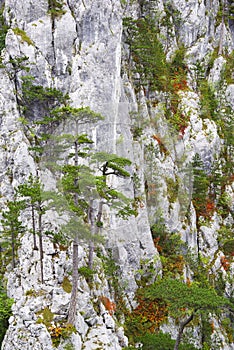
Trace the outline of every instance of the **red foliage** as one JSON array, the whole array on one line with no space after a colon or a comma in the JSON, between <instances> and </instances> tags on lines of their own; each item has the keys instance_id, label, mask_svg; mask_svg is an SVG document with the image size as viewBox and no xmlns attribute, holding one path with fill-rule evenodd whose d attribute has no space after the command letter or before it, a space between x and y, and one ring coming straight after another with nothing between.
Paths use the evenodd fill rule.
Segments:
<instances>
[{"instance_id":1,"label":"red foliage","mask_svg":"<svg viewBox=\"0 0 234 350\"><path fill-rule=\"evenodd\" d=\"M159 243L160 239L160 237L155 238L153 239L154 243L154 245L159 253L161 253L163 249L162 247Z\"/></svg>"},{"instance_id":2,"label":"red foliage","mask_svg":"<svg viewBox=\"0 0 234 350\"><path fill-rule=\"evenodd\" d=\"M113 315L116 310L116 305L113 301L112 303L109 298L104 296L100 296L99 299L102 303L111 316Z\"/></svg>"},{"instance_id":3,"label":"red foliage","mask_svg":"<svg viewBox=\"0 0 234 350\"><path fill-rule=\"evenodd\" d=\"M221 265L224 269L226 271L229 269L230 265L230 263L226 257L227 256L222 256L220 259Z\"/></svg>"},{"instance_id":4,"label":"red foliage","mask_svg":"<svg viewBox=\"0 0 234 350\"><path fill-rule=\"evenodd\" d=\"M159 145L163 143L162 142L158 135L155 134L151 136L153 139L157 141Z\"/></svg>"},{"instance_id":5,"label":"red foliage","mask_svg":"<svg viewBox=\"0 0 234 350\"><path fill-rule=\"evenodd\" d=\"M229 182L231 185L234 181L234 174L233 174L232 175L231 174L229 178Z\"/></svg>"},{"instance_id":6,"label":"red foliage","mask_svg":"<svg viewBox=\"0 0 234 350\"><path fill-rule=\"evenodd\" d=\"M179 131L180 135L184 136L185 132L186 129L188 125L180 125L180 127Z\"/></svg>"},{"instance_id":7,"label":"red foliage","mask_svg":"<svg viewBox=\"0 0 234 350\"><path fill-rule=\"evenodd\" d=\"M214 212L215 208L215 204L212 200L208 198L206 204L206 211L208 214L212 214Z\"/></svg>"},{"instance_id":8,"label":"red foliage","mask_svg":"<svg viewBox=\"0 0 234 350\"><path fill-rule=\"evenodd\" d=\"M200 203L197 207L196 209L197 209L198 216L202 216L207 218L211 218L215 210L216 209L215 204L213 199L208 197L204 203Z\"/></svg>"},{"instance_id":9,"label":"red foliage","mask_svg":"<svg viewBox=\"0 0 234 350\"><path fill-rule=\"evenodd\" d=\"M210 326L211 325L212 334L215 330L215 327L214 322L211 322Z\"/></svg>"},{"instance_id":10,"label":"red foliage","mask_svg":"<svg viewBox=\"0 0 234 350\"><path fill-rule=\"evenodd\" d=\"M157 141L160 149L160 152L166 154L168 151L166 147L158 135L155 134L151 136L153 139Z\"/></svg>"},{"instance_id":11,"label":"red foliage","mask_svg":"<svg viewBox=\"0 0 234 350\"><path fill-rule=\"evenodd\" d=\"M150 300L144 297L142 293L138 293L137 298L138 305L134 311L133 310L133 314L135 317L137 316L142 320L142 324L144 324L150 333L154 333L156 329L159 329L160 323L166 319L167 315L167 307L165 303L161 300L160 299Z\"/></svg>"},{"instance_id":12,"label":"red foliage","mask_svg":"<svg viewBox=\"0 0 234 350\"><path fill-rule=\"evenodd\" d=\"M188 86L186 79L181 76L182 75L177 72L174 73L174 78L172 80L172 86L174 90L175 93L179 91L180 90L185 90L189 87Z\"/></svg>"}]
</instances>

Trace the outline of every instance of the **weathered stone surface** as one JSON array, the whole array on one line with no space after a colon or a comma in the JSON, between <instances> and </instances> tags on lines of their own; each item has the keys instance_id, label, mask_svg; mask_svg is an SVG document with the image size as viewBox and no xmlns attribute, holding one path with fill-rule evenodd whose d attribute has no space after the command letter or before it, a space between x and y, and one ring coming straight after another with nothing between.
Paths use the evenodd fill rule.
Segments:
<instances>
[{"instance_id":1,"label":"weathered stone surface","mask_svg":"<svg viewBox=\"0 0 234 350\"><path fill-rule=\"evenodd\" d=\"M0 69L0 180L0 202L3 207L8 199L12 198L14 188L23 183L30 173L35 174L37 168L29 149L30 144L19 121L21 114L18 103L22 75L32 74L35 78L35 83L47 87L55 87L70 95L73 107L87 106L103 114L106 119L95 126L89 125L81 130L90 134L94 142L93 147L100 151L115 153L132 161L129 180L111 177L109 182L131 199L135 198L138 209L138 216L132 216L126 221L121 219L104 204L102 234L107 242L100 249L106 257L110 251L120 270L120 286L124 289L127 306L135 306L134 295L140 278L139 269L146 275L150 266L152 281L161 273L161 262L151 236L150 226L162 220L169 232L178 234L196 254L199 248L204 257L212 260L218 248L217 233L222 218L215 214L210 225L202 225L198 233L195 210L191 201L193 184L188 173L193 156L199 154L208 172L223 143L218 135L216 123L209 119L200 118L200 99L194 70L195 64L201 62L207 67L211 53L217 48L223 34L223 48L229 52L232 46L232 34L226 26L216 25L216 17L219 1L188 1L184 0L158 1L154 4L158 21L164 18L167 8L172 26L170 38L163 24L161 30L162 43L167 49L167 58L171 56L181 41L187 50L188 78L189 90L177 92L180 99L179 109L190 122L184 132L173 129L164 116L163 93L155 93L156 106L150 108L143 89L135 93L132 81L133 77L125 70L129 52L123 44L122 18L130 16L137 18L147 11L141 3L116 0L66 0L63 4L64 12L54 18L48 14L48 0L6 0L4 15L10 28L6 38L6 50L1 54L5 69ZM66 320L70 297L62 285L65 277L69 277L72 271L71 257L72 253L71 247L65 250L51 242L49 238L43 238L45 284L40 283L40 252L32 249L33 235L28 232L21 239L17 267L6 274L8 281L8 294L15 299L10 325L2 346L2 350L53 350L51 337L44 324L36 324L41 311L47 307L54 315L54 323ZM76 326L77 332L68 340L62 341L58 348L65 349L67 344L73 344L75 350L119 350L128 344L122 327L118 328L115 320L97 300L99 296L110 296L111 291L103 269L101 258L94 255L97 272L94 276L92 289L86 279L80 275L79 283ZM209 73L209 81L215 88L220 81L226 59L218 57ZM50 209L44 217L43 227L47 229L58 227L68 219ZM43 166L39 173L46 190L56 191L56 182L51 172ZM136 140L133 134L133 115L137 116L144 126L141 136ZM16 70L10 61L26 56L30 73L23 69ZM79 248L79 267L88 265L87 245L82 243ZM224 91L227 102L234 108L234 85L230 83ZM234 348L225 343L225 338L220 332L217 324L217 331L214 335L220 342L220 349L228 350ZM21 218L29 231L32 227L29 210L25 210ZM179 182L175 200L170 200L170 181ZM174 324L170 323L162 328L175 338L177 329ZM26 32L28 40L17 34L12 28L18 28ZM58 133L62 131L71 132L72 125L61 125ZM220 269L220 253L214 265L216 270ZM231 184L227 192L233 196L234 190ZM227 281L227 291L232 290ZM37 108L33 117L38 118ZM229 269L233 275L233 264ZM193 338L197 336L195 328Z\"/></svg>"}]
</instances>

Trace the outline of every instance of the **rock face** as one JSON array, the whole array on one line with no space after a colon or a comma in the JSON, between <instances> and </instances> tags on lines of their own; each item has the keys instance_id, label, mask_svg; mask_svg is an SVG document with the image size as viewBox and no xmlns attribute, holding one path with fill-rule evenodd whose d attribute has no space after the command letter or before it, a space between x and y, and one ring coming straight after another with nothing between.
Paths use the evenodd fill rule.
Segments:
<instances>
[{"instance_id":1,"label":"rock face","mask_svg":"<svg viewBox=\"0 0 234 350\"><path fill-rule=\"evenodd\" d=\"M33 238L30 232L30 213L26 210L21 218L29 231L21 237L17 266L6 273L9 298L14 298L9 327L2 345L2 350L52 350L55 344L59 349L118 350L127 346L128 342L123 329L101 299L104 296L117 305L117 292L106 271L105 260L118 266L119 281L128 309L135 306L134 296L142 275L146 276L153 267L153 280L162 273L162 264L151 234L151 226L163 222L168 232L179 235L189 249L211 262L212 273L222 273L225 281L233 277L233 261L228 272L220 262L220 257L225 255L219 244L218 230L233 224L231 214L227 217L215 211L215 204L207 215L199 217L193 198L193 177L191 171L191 164L195 155L199 155L206 173L210 175L215 162L223 162L222 149L224 142L219 132L219 119L213 120L208 107L203 104L198 75L203 74L212 85L214 95L219 99L219 113L233 113L234 90L229 77L222 77L234 44L232 21L218 19L219 1L157 1L83 0L67 0L56 5L56 1L5 0L4 17L9 28L6 37L6 46L2 53L0 104L1 127L0 172L1 179L0 190L2 207L13 198L14 190L27 179L29 175L38 173L38 166L30 150L30 138L22 126L22 96L23 80L26 75L34 76L34 85L57 89L70 96L70 104L76 108L89 106L94 112L101 113L105 118L95 126L83 126L82 130L91 136L95 150L114 153L131 160L132 164L129 168L131 176L127 179L112 177L110 181L129 198L135 199L138 215L123 220L108 208L104 208L102 233L106 243L99 246L102 254L94 253L95 272L92 284L81 274L79 280L76 327L77 333L67 331L66 336L54 335L66 319L70 298L70 292L65 285L70 284L72 248L53 243L48 237L43 239L44 255L44 283L40 284L40 260L39 251L33 249ZM127 44L127 30L123 28L123 19L127 17L139 18L154 13L158 16L160 38L169 60L178 47L184 46L187 75L186 89L179 87L176 92L179 102L177 109L187 122L185 128L172 125L165 117L165 93L154 92L147 96L143 87L136 89L135 82L141 73L129 70L129 63L136 65ZM39 170L39 175L47 190L56 191L56 184L52 173L45 166ZM218 322L215 328L220 341L218 349L234 349L233 344L229 343L224 330ZM51 209L45 216L43 225L59 226L63 219ZM86 243L79 245L79 268L87 266L88 258L88 247ZM39 102L26 114L33 123L42 116ZM234 189L229 178L223 193L227 190L231 201ZM184 268L184 278L193 277L192 267ZM71 132L69 125L58 126L62 131ZM227 284L229 294L233 293L232 287ZM165 24L166 19L170 25L169 31ZM173 326L168 331L174 336Z\"/></svg>"}]
</instances>

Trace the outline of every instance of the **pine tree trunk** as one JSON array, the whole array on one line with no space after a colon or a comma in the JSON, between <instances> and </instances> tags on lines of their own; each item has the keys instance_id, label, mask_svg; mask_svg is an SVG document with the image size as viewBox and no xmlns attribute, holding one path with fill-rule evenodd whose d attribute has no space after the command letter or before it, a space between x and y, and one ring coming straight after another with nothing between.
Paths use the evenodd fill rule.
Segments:
<instances>
[{"instance_id":1,"label":"pine tree trunk","mask_svg":"<svg viewBox=\"0 0 234 350\"><path fill-rule=\"evenodd\" d=\"M223 50L223 44L224 28L224 23L225 11L226 1L224 0L222 2L223 9L222 10L222 19L220 31L220 35L219 46L218 54L221 55Z\"/></svg>"},{"instance_id":2,"label":"pine tree trunk","mask_svg":"<svg viewBox=\"0 0 234 350\"><path fill-rule=\"evenodd\" d=\"M12 229L11 235L11 239L12 243L11 241L12 249L12 266L14 269L16 265L15 262L15 236L13 231Z\"/></svg>"},{"instance_id":3,"label":"pine tree trunk","mask_svg":"<svg viewBox=\"0 0 234 350\"><path fill-rule=\"evenodd\" d=\"M78 279L78 235L76 235L73 241L73 254L72 263L73 267L72 276L72 285L71 298L68 313L68 324L75 326L76 315L77 301ZM77 139L74 143L75 151L75 155L74 164L77 168L78 166L78 149L79 147ZM75 193L74 199L74 203L77 207L78 205L78 193ZM78 185L78 179L75 179L74 182L75 187L79 186ZM76 123L76 134L78 134L78 126Z\"/></svg>"},{"instance_id":4,"label":"pine tree trunk","mask_svg":"<svg viewBox=\"0 0 234 350\"><path fill-rule=\"evenodd\" d=\"M91 236L92 236L89 242L89 256L88 265L91 270L93 266L93 262L94 244L95 226L94 210L93 207L93 200L91 200L89 205L88 214L88 219L90 224L91 230Z\"/></svg>"},{"instance_id":5,"label":"pine tree trunk","mask_svg":"<svg viewBox=\"0 0 234 350\"><path fill-rule=\"evenodd\" d=\"M42 219L41 208L38 210L40 210L38 219L38 223L39 239L39 244L40 260L41 277L41 282L43 285L44 281L43 264L43 250L42 233Z\"/></svg>"},{"instance_id":6,"label":"pine tree trunk","mask_svg":"<svg viewBox=\"0 0 234 350\"><path fill-rule=\"evenodd\" d=\"M184 321L180 323L179 329L176 341L174 348L174 350L178 350L179 348L179 347L182 337L184 329L189 322L193 319L194 315L192 314L189 318Z\"/></svg>"},{"instance_id":7,"label":"pine tree trunk","mask_svg":"<svg viewBox=\"0 0 234 350\"><path fill-rule=\"evenodd\" d=\"M32 221L33 237L33 250L38 250L38 248L36 244L36 234L35 219L35 215L34 206L32 205L31 209Z\"/></svg>"},{"instance_id":8,"label":"pine tree trunk","mask_svg":"<svg viewBox=\"0 0 234 350\"><path fill-rule=\"evenodd\" d=\"M94 214L94 210L92 204L93 206L93 200L90 201L90 202L88 214L89 221L91 228L91 233L93 237L98 233L98 225L101 221L102 213L103 202L101 201L100 200L99 205L97 217L95 221ZM89 260L88 265L91 270L93 266L93 257L95 245L94 244L94 239L91 239L89 243Z\"/></svg>"},{"instance_id":9,"label":"pine tree trunk","mask_svg":"<svg viewBox=\"0 0 234 350\"><path fill-rule=\"evenodd\" d=\"M73 244L73 258L72 265L73 263L72 280L72 285L71 298L68 313L68 324L75 326L76 315L77 299L78 279L78 237L77 235L74 239Z\"/></svg>"}]
</instances>

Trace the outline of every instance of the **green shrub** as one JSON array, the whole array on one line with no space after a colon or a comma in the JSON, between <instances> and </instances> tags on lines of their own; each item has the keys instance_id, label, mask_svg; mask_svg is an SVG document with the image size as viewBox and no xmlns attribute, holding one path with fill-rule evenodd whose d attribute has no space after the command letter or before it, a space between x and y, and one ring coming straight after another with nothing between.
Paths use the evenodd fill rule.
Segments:
<instances>
[{"instance_id":1,"label":"green shrub","mask_svg":"<svg viewBox=\"0 0 234 350\"><path fill-rule=\"evenodd\" d=\"M135 67L132 67L134 71L140 74L139 86L147 86L150 91L161 90L165 91L167 82L167 67L166 56L163 50L163 47L158 38L158 29L155 24L155 20L149 17L134 20L131 18L124 18L124 24L127 35L126 40L130 47Z\"/></svg>"},{"instance_id":2,"label":"green shrub","mask_svg":"<svg viewBox=\"0 0 234 350\"><path fill-rule=\"evenodd\" d=\"M48 307L45 308L37 313L39 316L40 314L40 316L37 321L38 324L43 323L47 328L51 326L51 322L53 321L54 315Z\"/></svg>"},{"instance_id":3,"label":"green shrub","mask_svg":"<svg viewBox=\"0 0 234 350\"><path fill-rule=\"evenodd\" d=\"M79 268L78 271L80 274L81 275L85 278L88 279L88 280L93 278L93 275L97 272L93 270L88 267L84 266L83 266Z\"/></svg>"},{"instance_id":4,"label":"green shrub","mask_svg":"<svg viewBox=\"0 0 234 350\"><path fill-rule=\"evenodd\" d=\"M49 0L49 5L48 14L50 14L53 19L56 17L62 16L62 15L66 13L67 12L63 10L63 2L60 0Z\"/></svg>"},{"instance_id":5,"label":"green shrub","mask_svg":"<svg viewBox=\"0 0 234 350\"><path fill-rule=\"evenodd\" d=\"M35 79L32 75L27 75L22 78L22 94L20 99L24 116L28 119L37 119L39 124L47 125L48 124L55 124L59 121L57 115L53 115L53 111L57 108L62 106L63 104L67 102L69 98L68 95L65 95L60 91L54 88L40 86L35 84ZM38 115L41 117L39 122Z\"/></svg>"},{"instance_id":6,"label":"green shrub","mask_svg":"<svg viewBox=\"0 0 234 350\"><path fill-rule=\"evenodd\" d=\"M8 298L6 293L2 287L0 285L0 345L1 345L7 329L8 327L8 320L11 315L11 307L13 303L13 299Z\"/></svg>"},{"instance_id":7,"label":"green shrub","mask_svg":"<svg viewBox=\"0 0 234 350\"><path fill-rule=\"evenodd\" d=\"M175 344L175 340L171 339L170 335L165 333L160 332L157 334L147 334L143 336L136 339L136 342L143 344L142 348L140 349L147 350L171 350L173 349ZM187 343L186 344L182 344L179 346L179 350L193 350L197 349L192 345ZM138 349L130 345L130 347L124 348L124 350L131 350Z\"/></svg>"},{"instance_id":8,"label":"green shrub","mask_svg":"<svg viewBox=\"0 0 234 350\"><path fill-rule=\"evenodd\" d=\"M33 41L29 38L25 31L17 27L12 29L14 30L13 31L15 35L20 36L22 41L27 43L29 45L34 45Z\"/></svg>"},{"instance_id":9,"label":"green shrub","mask_svg":"<svg viewBox=\"0 0 234 350\"><path fill-rule=\"evenodd\" d=\"M0 53L5 47L5 38L8 30L8 26L6 26L5 21L3 15L4 6L3 5L0 9Z\"/></svg>"},{"instance_id":10,"label":"green shrub","mask_svg":"<svg viewBox=\"0 0 234 350\"><path fill-rule=\"evenodd\" d=\"M216 111L218 106L218 102L216 97L214 88L209 82L204 79L205 80L200 81L199 85L200 97L201 117L204 118L215 119L217 114Z\"/></svg>"}]
</instances>

